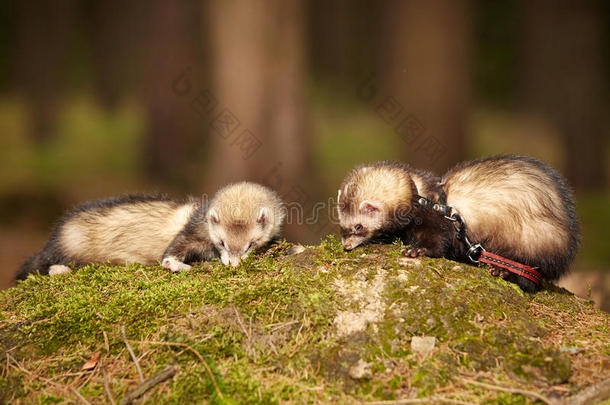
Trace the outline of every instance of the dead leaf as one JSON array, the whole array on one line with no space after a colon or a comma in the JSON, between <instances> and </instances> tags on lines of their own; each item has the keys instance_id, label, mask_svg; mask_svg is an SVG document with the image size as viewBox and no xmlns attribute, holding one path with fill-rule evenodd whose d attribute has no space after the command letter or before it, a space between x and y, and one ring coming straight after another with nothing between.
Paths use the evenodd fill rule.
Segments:
<instances>
[{"instance_id":1,"label":"dead leaf","mask_svg":"<svg viewBox=\"0 0 610 405\"><path fill-rule=\"evenodd\" d=\"M90 370L94 369L97 365L99 361L101 355L101 351L97 351L92 354L92 355L90 359L85 363L83 365L81 369L82 370Z\"/></svg>"}]
</instances>

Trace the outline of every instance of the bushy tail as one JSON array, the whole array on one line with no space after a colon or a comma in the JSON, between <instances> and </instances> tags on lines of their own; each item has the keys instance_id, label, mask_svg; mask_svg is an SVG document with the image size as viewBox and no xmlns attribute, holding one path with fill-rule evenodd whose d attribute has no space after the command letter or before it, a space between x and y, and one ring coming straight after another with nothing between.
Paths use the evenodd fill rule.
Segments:
<instances>
[{"instance_id":1,"label":"bushy tail","mask_svg":"<svg viewBox=\"0 0 610 405\"><path fill-rule=\"evenodd\" d=\"M44 274L45 271L48 272L48 268L43 268L42 264L42 251L36 253L30 257L22 264L15 277L16 280L22 280L26 279L28 275L36 271L39 271Z\"/></svg>"}]
</instances>

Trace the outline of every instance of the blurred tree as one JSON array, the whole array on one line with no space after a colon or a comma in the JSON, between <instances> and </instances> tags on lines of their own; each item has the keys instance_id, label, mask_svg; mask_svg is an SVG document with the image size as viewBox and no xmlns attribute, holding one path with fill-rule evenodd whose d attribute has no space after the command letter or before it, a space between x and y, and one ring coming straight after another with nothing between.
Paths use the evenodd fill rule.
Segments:
<instances>
[{"instance_id":1,"label":"blurred tree","mask_svg":"<svg viewBox=\"0 0 610 405\"><path fill-rule=\"evenodd\" d=\"M476 0L473 7L475 32L473 45L475 49L472 56L474 78L473 89L476 93L477 100L496 107L505 108L514 105L517 89L515 85L519 71L518 65L519 45L519 32L515 27L519 26L520 12L519 3L512 0Z\"/></svg>"},{"instance_id":2,"label":"blurred tree","mask_svg":"<svg viewBox=\"0 0 610 405\"><path fill-rule=\"evenodd\" d=\"M359 82L377 68L375 64L378 55L376 49L379 42L378 35L372 35L379 32L380 15L381 9L379 3L363 0L309 0L308 5L308 26L310 65L316 79L322 79L335 88L345 87L351 96Z\"/></svg>"},{"instance_id":3,"label":"blurred tree","mask_svg":"<svg viewBox=\"0 0 610 405\"><path fill-rule=\"evenodd\" d=\"M209 23L210 29L214 108L211 137L210 162L207 179L212 189L232 181L249 180L261 182L275 189L285 200L310 207L316 199L312 169L309 140L307 136L304 101L304 6L301 0L288 1L272 0L262 3L245 0L211 0L209 6ZM302 234L303 228L294 223L287 225L285 234L290 238L308 238Z\"/></svg>"},{"instance_id":4,"label":"blurred tree","mask_svg":"<svg viewBox=\"0 0 610 405\"><path fill-rule=\"evenodd\" d=\"M199 2L178 2L171 0L151 0L143 3L145 7L140 10L140 18L145 20L144 35L139 45L143 48L142 75L139 82L148 121L148 135L143 156L145 170L152 180L169 182L174 187L189 188L189 182L186 175L189 162L196 161L199 157L197 153L202 142L203 125L200 117L194 112L189 103L176 94L174 84L179 75L195 64L196 45L200 36L199 15ZM199 70L194 67L191 71L193 81L200 77ZM121 62L129 66L129 57ZM194 96L194 89L190 89L188 96Z\"/></svg>"},{"instance_id":5,"label":"blurred tree","mask_svg":"<svg viewBox=\"0 0 610 405\"><path fill-rule=\"evenodd\" d=\"M69 0L53 2L18 1L13 3L17 21L16 26L17 32L14 59L15 82L27 99L33 126L31 133L34 140L41 141L52 136L55 129L56 118L59 109L68 70L68 59L73 31L74 10L74 1Z\"/></svg>"},{"instance_id":6,"label":"blurred tree","mask_svg":"<svg viewBox=\"0 0 610 405\"><path fill-rule=\"evenodd\" d=\"M95 71L94 76L98 97L105 108L114 108L122 97L132 93L137 87L138 77L135 73L141 68L142 48L145 42L145 19L141 18L149 6L149 1L135 0L127 2L116 0L104 0L90 4L91 26L93 67Z\"/></svg>"},{"instance_id":7,"label":"blurred tree","mask_svg":"<svg viewBox=\"0 0 610 405\"><path fill-rule=\"evenodd\" d=\"M604 61L603 26L601 2L570 0L547 0L525 1L521 2L523 12L521 74L521 105L545 115L554 123L563 138L566 152L566 174L572 185L578 188L601 189L606 186L606 157L607 121L604 113L607 107Z\"/></svg>"},{"instance_id":8,"label":"blurred tree","mask_svg":"<svg viewBox=\"0 0 610 405\"><path fill-rule=\"evenodd\" d=\"M472 30L470 0L434 0L428 1L406 0L390 0L385 3L384 52L382 72L385 103L380 103L378 112L387 120L391 121L404 142L405 158L413 166L441 172L464 158L468 149L466 135L471 83L470 67Z\"/></svg>"},{"instance_id":9,"label":"blurred tree","mask_svg":"<svg viewBox=\"0 0 610 405\"><path fill-rule=\"evenodd\" d=\"M264 7L260 3L243 0L210 0L208 11L208 22L210 29L212 92L215 104L214 119L211 123L213 129L209 156L211 160L206 184L217 186L236 180L260 178L264 173L266 160L270 157L271 140L265 124L265 112L267 85L267 30L271 21L271 7ZM245 154L237 144L243 134L260 141L263 147L252 154Z\"/></svg>"},{"instance_id":10,"label":"blurred tree","mask_svg":"<svg viewBox=\"0 0 610 405\"><path fill-rule=\"evenodd\" d=\"M11 53L13 50L11 46L15 44L15 23L13 5L8 2L0 2L0 91L12 90L10 88L11 84L11 78L12 60L13 55Z\"/></svg>"}]
</instances>

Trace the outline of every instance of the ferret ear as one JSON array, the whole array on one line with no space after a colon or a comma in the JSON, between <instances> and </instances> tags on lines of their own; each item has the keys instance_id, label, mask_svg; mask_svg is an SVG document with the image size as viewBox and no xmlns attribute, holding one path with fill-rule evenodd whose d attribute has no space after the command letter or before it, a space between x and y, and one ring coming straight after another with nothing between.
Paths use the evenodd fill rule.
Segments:
<instances>
[{"instance_id":1,"label":"ferret ear","mask_svg":"<svg viewBox=\"0 0 610 405\"><path fill-rule=\"evenodd\" d=\"M372 213L381 212L383 207L383 203L379 201L378 201L365 200L360 203L359 208L360 212Z\"/></svg>"},{"instance_id":2,"label":"ferret ear","mask_svg":"<svg viewBox=\"0 0 610 405\"><path fill-rule=\"evenodd\" d=\"M219 216L216 210L212 209L210 209L208 213L209 218L211 222L215 224L219 224L220 222Z\"/></svg>"},{"instance_id":3,"label":"ferret ear","mask_svg":"<svg viewBox=\"0 0 610 405\"><path fill-rule=\"evenodd\" d=\"M263 227L268 223L271 216L271 213L269 209L265 207L264 207L260 209L260 210L257 217L257 223L261 224Z\"/></svg>"}]
</instances>

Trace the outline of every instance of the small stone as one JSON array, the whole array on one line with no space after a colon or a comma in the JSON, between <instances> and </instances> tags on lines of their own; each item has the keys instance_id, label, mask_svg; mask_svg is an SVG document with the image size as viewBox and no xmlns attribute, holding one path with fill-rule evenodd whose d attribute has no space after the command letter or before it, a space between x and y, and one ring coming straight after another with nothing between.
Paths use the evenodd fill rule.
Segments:
<instances>
[{"instance_id":1,"label":"small stone","mask_svg":"<svg viewBox=\"0 0 610 405\"><path fill-rule=\"evenodd\" d=\"M357 379L361 379L370 376L370 364L361 359L359 359L357 363L353 365L349 368L348 373L352 378Z\"/></svg>"},{"instance_id":2,"label":"small stone","mask_svg":"<svg viewBox=\"0 0 610 405\"><path fill-rule=\"evenodd\" d=\"M413 267L417 268L421 266L421 259L417 258L412 258L402 257L404 258L399 258L398 261L399 265L406 267Z\"/></svg>"},{"instance_id":3,"label":"small stone","mask_svg":"<svg viewBox=\"0 0 610 405\"><path fill-rule=\"evenodd\" d=\"M297 245L294 245L287 250L287 255L294 255L299 254L305 251L306 250L304 246L299 244L295 244Z\"/></svg>"},{"instance_id":4,"label":"small stone","mask_svg":"<svg viewBox=\"0 0 610 405\"><path fill-rule=\"evenodd\" d=\"M417 336L414 336L411 341L411 350L415 353L421 353L426 354L430 352L435 348L436 338L432 336L425 336L421 337Z\"/></svg>"},{"instance_id":5,"label":"small stone","mask_svg":"<svg viewBox=\"0 0 610 405\"><path fill-rule=\"evenodd\" d=\"M570 354L575 354L573 355L580 353L584 351L584 349L580 347L573 346L570 346L566 347L562 347L561 350L562 352Z\"/></svg>"}]
</instances>

